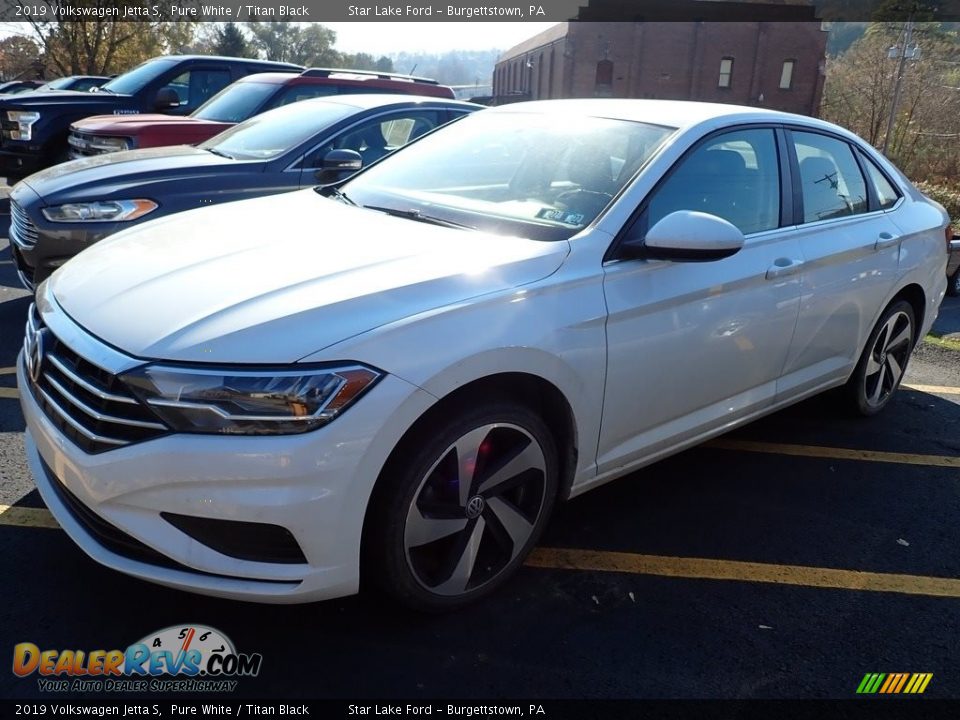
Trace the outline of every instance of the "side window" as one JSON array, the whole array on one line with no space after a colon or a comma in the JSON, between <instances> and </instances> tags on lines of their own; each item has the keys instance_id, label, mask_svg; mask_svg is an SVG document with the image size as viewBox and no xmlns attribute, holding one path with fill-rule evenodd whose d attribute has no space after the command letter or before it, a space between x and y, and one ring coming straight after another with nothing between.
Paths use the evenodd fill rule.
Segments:
<instances>
[{"instance_id":1,"label":"side window","mask_svg":"<svg viewBox=\"0 0 960 720\"><path fill-rule=\"evenodd\" d=\"M881 209L886 209L891 207L896 203L900 196L898 192L874 162L862 153L858 153L866 168L869 179L874 188Z\"/></svg>"},{"instance_id":2,"label":"side window","mask_svg":"<svg viewBox=\"0 0 960 720\"><path fill-rule=\"evenodd\" d=\"M648 203L646 217L648 228L670 213L681 210L700 211L718 216L730 222L747 235L779 227L780 207L779 162L774 133L772 129L748 129L723 134L709 139L679 161L671 174L653 193Z\"/></svg>"},{"instance_id":3,"label":"side window","mask_svg":"<svg viewBox=\"0 0 960 720\"><path fill-rule=\"evenodd\" d=\"M820 134L794 131L792 135L800 173L800 184L804 210L803 222L813 222L867 212L869 208L865 182L850 147L846 142Z\"/></svg>"},{"instance_id":4,"label":"side window","mask_svg":"<svg viewBox=\"0 0 960 720\"><path fill-rule=\"evenodd\" d=\"M177 109L178 114L190 113L201 105L231 82L230 72L226 70L212 70L196 69L182 73L170 81L167 86L176 92L180 100L180 105Z\"/></svg>"},{"instance_id":5,"label":"side window","mask_svg":"<svg viewBox=\"0 0 960 720\"><path fill-rule=\"evenodd\" d=\"M413 110L394 113L386 116L382 115L350 128L331 142L327 143L320 149L311 165L319 166L324 155L332 149L351 149L362 155L363 168L436 127L443 122L438 111Z\"/></svg>"}]
</instances>

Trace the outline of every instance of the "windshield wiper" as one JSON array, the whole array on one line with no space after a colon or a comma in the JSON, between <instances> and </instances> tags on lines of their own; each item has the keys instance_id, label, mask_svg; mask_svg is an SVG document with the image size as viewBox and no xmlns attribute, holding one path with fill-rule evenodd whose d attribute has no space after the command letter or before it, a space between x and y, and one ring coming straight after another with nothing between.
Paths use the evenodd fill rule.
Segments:
<instances>
[{"instance_id":1,"label":"windshield wiper","mask_svg":"<svg viewBox=\"0 0 960 720\"><path fill-rule=\"evenodd\" d=\"M352 206L356 206L358 205L343 192L337 188L332 186L324 188L324 194L328 194L345 203Z\"/></svg>"},{"instance_id":2,"label":"windshield wiper","mask_svg":"<svg viewBox=\"0 0 960 720\"><path fill-rule=\"evenodd\" d=\"M209 152L222 157L233 160L236 159L235 157L223 152L213 148L203 148Z\"/></svg>"},{"instance_id":3,"label":"windshield wiper","mask_svg":"<svg viewBox=\"0 0 960 720\"><path fill-rule=\"evenodd\" d=\"M374 206L370 205L362 206L367 209L382 212L389 215L402 218L451 228L462 229L475 230L476 228L472 226L424 214L421 211L413 209L407 210Z\"/></svg>"}]
</instances>

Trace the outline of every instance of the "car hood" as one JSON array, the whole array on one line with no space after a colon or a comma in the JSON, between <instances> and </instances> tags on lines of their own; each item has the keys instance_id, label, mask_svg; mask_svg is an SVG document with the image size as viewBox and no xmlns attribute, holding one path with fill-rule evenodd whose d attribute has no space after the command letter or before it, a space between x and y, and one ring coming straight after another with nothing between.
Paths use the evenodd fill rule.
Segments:
<instances>
[{"instance_id":1,"label":"car hood","mask_svg":"<svg viewBox=\"0 0 960 720\"><path fill-rule=\"evenodd\" d=\"M95 111L98 107L106 110L113 106L119 107L125 105L131 100L131 96L102 92L65 91L35 91L21 94L5 95L0 98L7 106L29 109L33 108L42 109L42 106L61 105L69 105L73 108Z\"/></svg>"},{"instance_id":2,"label":"car hood","mask_svg":"<svg viewBox=\"0 0 960 720\"><path fill-rule=\"evenodd\" d=\"M137 115L100 115L90 117L74 122L71 128L83 132L102 134L121 133L127 135L136 134L146 127L168 130L186 129L205 126L228 127L228 123L211 122L207 120L158 114L139 114Z\"/></svg>"},{"instance_id":3,"label":"car hood","mask_svg":"<svg viewBox=\"0 0 960 720\"><path fill-rule=\"evenodd\" d=\"M96 337L136 357L191 362L250 363L289 363L373 328L477 297L534 282L556 272L570 248L566 242L548 243L429 225L339 203L305 191L194 210L140 225L92 246L55 273L46 289L69 316Z\"/></svg>"},{"instance_id":4,"label":"car hood","mask_svg":"<svg viewBox=\"0 0 960 720\"><path fill-rule=\"evenodd\" d=\"M56 165L29 176L23 181L47 203L98 199L111 196L118 191L130 197L130 188L144 182L170 178L185 178L194 174L220 170L229 171L250 163L246 161L237 161L189 146L169 146L103 154L79 159Z\"/></svg>"}]
</instances>

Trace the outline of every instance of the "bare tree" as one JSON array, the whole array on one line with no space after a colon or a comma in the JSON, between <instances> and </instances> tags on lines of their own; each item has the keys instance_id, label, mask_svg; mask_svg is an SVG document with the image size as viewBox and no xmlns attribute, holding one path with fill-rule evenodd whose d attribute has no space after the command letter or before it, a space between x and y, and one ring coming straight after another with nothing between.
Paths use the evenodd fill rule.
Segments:
<instances>
[{"instance_id":1,"label":"bare tree","mask_svg":"<svg viewBox=\"0 0 960 720\"><path fill-rule=\"evenodd\" d=\"M918 23L913 36L921 49L920 56L903 63L900 97L887 151L891 158L916 179L943 178L960 178L960 154L956 150L960 134L960 48L956 36L941 31L936 23ZM903 51L900 23L877 23L842 55L829 59L821 112L823 117L851 129L877 147L883 146L892 106L894 84L899 63L890 56Z\"/></svg>"},{"instance_id":2,"label":"bare tree","mask_svg":"<svg viewBox=\"0 0 960 720\"><path fill-rule=\"evenodd\" d=\"M34 40L41 46L47 67L59 74L108 74L124 71L150 57L177 50L190 42L194 29L194 23L144 20L125 22L112 19L117 8L124 7L111 0L83 0L82 4L74 0L47 0L47 4L54 11L45 15L28 15L27 21ZM78 6L88 9L92 14L79 19L65 11ZM17 0L17 4L24 5L23 0Z\"/></svg>"}]
</instances>

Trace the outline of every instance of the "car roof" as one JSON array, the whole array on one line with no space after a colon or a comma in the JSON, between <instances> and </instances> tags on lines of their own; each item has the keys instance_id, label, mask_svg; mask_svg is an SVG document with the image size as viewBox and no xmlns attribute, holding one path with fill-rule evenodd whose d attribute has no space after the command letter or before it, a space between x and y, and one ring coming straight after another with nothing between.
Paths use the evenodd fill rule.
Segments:
<instances>
[{"instance_id":1,"label":"car roof","mask_svg":"<svg viewBox=\"0 0 960 720\"><path fill-rule=\"evenodd\" d=\"M251 74L241 78L236 82L255 82L275 84L305 84L329 85L346 82L351 83L392 84L397 85L402 83L404 87L413 86L420 86L428 88L442 88L446 87L433 80L391 73L382 73L378 74L371 71L360 71L348 69L330 69L328 75L308 74L310 70L297 74L274 72L266 72Z\"/></svg>"},{"instance_id":2,"label":"car roof","mask_svg":"<svg viewBox=\"0 0 960 720\"><path fill-rule=\"evenodd\" d=\"M291 63L258 59L259 58L243 58L226 56L206 55L170 55L156 56L150 60L168 60L172 61L191 60L220 61L253 65L259 65L269 67L283 67L292 69L303 70L302 66Z\"/></svg>"},{"instance_id":3,"label":"car roof","mask_svg":"<svg viewBox=\"0 0 960 720\"><path fill-rule=\"evenodd\" d=\"M744 122L796 123L838 132L854 137L849 131L816 118L774 110L745 106L716 103L691 101L643 99L559 99L516 103L490 108L490 112L501 113L529 112L550 114L591 116L656 124L683 130L704 124L722 126Z\"/></svg>"},{"instance_id":4,"label":"car roof","mask_svg":"<svg viewBox=\"0 0 960 720\"><path fill-rule=\"evenodd\" d=\"M353 107L359 110L408 105L430 104L434 105L440 103L447 107L454 108L458 107L470 110L486 109L484 106L473 103L438 97L406 94L374 93L348 94L326 96L302 100L282 107L304 107L304 112L308 112L307 108L320 104L336 104Z\"/></svg>"}]
</instances>

